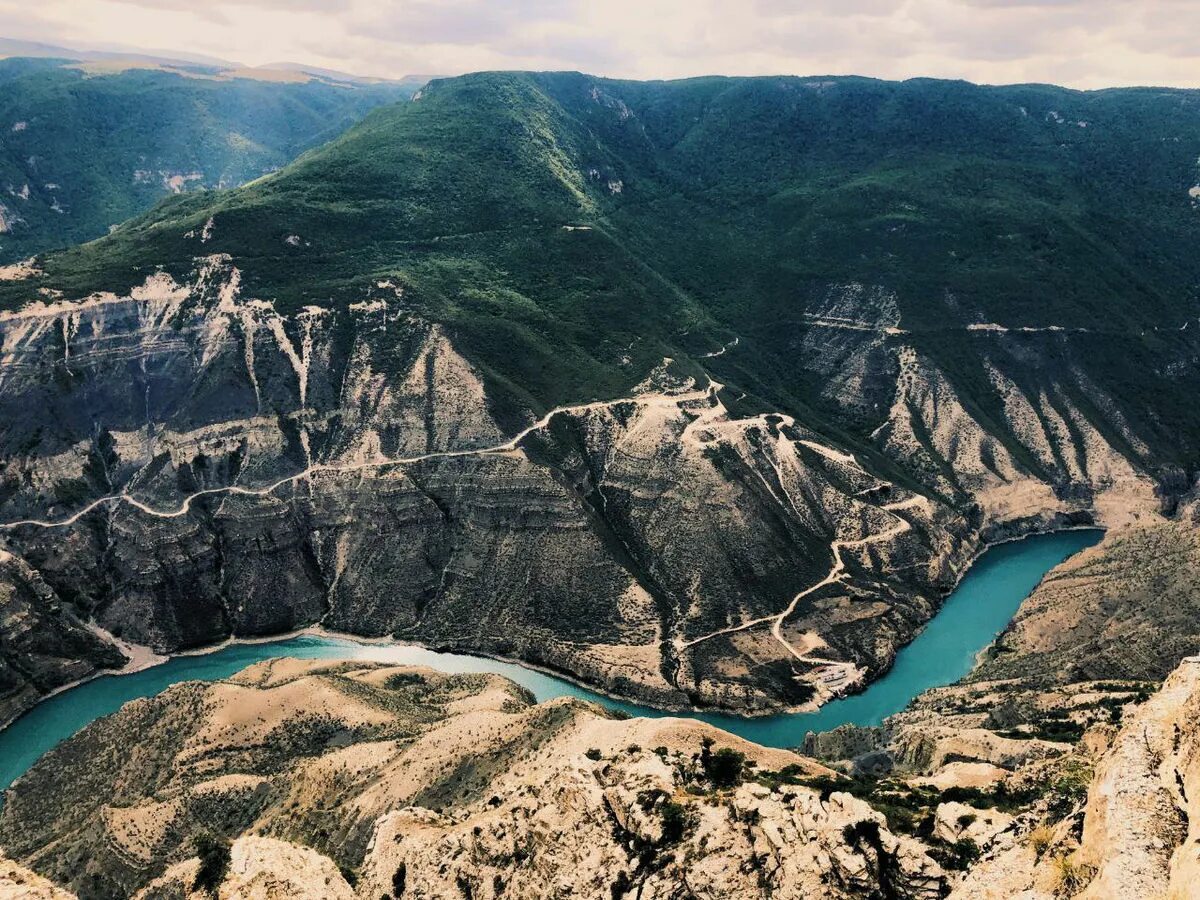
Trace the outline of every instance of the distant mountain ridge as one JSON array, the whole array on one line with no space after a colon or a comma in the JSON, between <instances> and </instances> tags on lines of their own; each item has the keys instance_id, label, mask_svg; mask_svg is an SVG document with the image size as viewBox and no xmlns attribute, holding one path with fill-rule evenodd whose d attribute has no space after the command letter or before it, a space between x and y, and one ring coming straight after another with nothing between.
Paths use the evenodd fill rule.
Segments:
<instances>
[{"instance_id":1,"label":"distant mountain ridge","mask_svg":"<svg viewBox=\"0 0 1200 900\"><path fill-rule=\"evenodd\" d=\"M155 51L89 49L72 48L40 42L0 37L0 58L46 58L76 61L93 60L118 60L151 62L166 65L193 65L228 67L235 67L239 64L214 57L185 53L163 53Z\"/></svg>"},{"instance_id":2,"label":"distant mountain ridge","mask_svg":"<svg viewBox=\"0 0 1200 900\"><path fill-rule=\"evenodd\" d=\"M204 188L231 187L281 167L309 147L332 138L375 106L410 96L416 83L372 82L296 72L216 68L193 63L109 54L88 54L85 61L16 58L0 60L0 263L17 260L41 251L94 238L168 194Z\"/></svg>"},{"instance_id":3,"label":"distant mountain ridge","mask_svg":"<svg viewBox=\"0 0 1200 900\"><path fill-rule=\"evenodd\" d=\"M37 42L0 37L0 58L44 58L80 62L104 62L131 66L152 65L181 70L200 68L247 73L297 72L332 81L358 83L424 83L435 76L406 73L394 78L358 75L342 71L291 61L276 62L253 66L226 59L184 52L126 49L73 48ZM251 73L243 77L254 77Z\"/></svg>"}]
</instances>

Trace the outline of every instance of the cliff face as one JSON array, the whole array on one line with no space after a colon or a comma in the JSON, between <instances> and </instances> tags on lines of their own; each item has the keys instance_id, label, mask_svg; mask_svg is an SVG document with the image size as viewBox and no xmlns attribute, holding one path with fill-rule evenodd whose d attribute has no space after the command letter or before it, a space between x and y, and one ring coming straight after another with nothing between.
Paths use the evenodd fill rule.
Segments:
<instances>
[{"instance_id":1,"label":"cliff face","mask_svg":"<svg viewBox=\"0 0 1200 900\"><path fill-rule=\"evenodd\" d=\"M1200 656L1185 659L1154 697L1147 701L1123 728L1100 763L1088 794L1081 847L1077 854L1079 865L1096 874L1081 896L1088 898L1135 896L1147 898L1183 898L1193 895L1200 875L1200 854L1197 850L1200 775Z\"/></svg>"},{"instance_id":2,"label":"cliff face","mask_svg":"<svg viewBox=\"0 0 1200 900\"><path fill-rule=\"evenodd\" d=\"M682 884L698 897L938 897L946 876L916 840L891 834L882 815L849 794L806 787L803 780L829 771L792 753L758 747L686 719L613 720L592 706L568 700L534 705L517 686L495 676L447 676L401 667L281 660L255 665L226 682L182 684L93 724L46 756L11 790L0 818L0 842L14 859L88 898L186 896L202 867L218 859L220 896L426 897L571 896L594 898L676 896ZM193 854L200 833L234 841L230 851ZM720 769L732 752L744 754L746 763Z\"/></svg>"},{"instance_id":3,"label":"cliff face","mask_svg":"<svg viewBox=\"0 0 1200 900\"><path fill-rule=\"evenodd\" d=\"M1001 524L1019 530L1098 517L1116 523L1153 510L1153 482L1075 411L1076 426L1036 431L1045 418L1019 412L1026 395L1009 386L1013 422L1031 430L1030 445L1079 466L1036 476L962 406L943 376L882 319L856 330L814 323L828 350L879 357L847 387L849 401L894 391L893 408L865 452L787 414L753 411L695 361L665 361L621 396L560 407L543 415L497 407L488 374L460 353L447 330L416 313L403 290L385 280L341 313L312 307L288 316L244 292L239 271L220 255L200 258L189 283L158 273L125 295L99 294L77 304L48 298L0 318L0 538L75 615L129 641L166 653L236 635L274 634L316 623L364 636L396 635L434 645L491 652L558 668L609 691L665 705L699 703L751 710L822 700L879 672L928 617L973 550ZM110 649L92 664L120 664Z\"/></svg>"},{"instance_id":4,"label":"cliff face","mask_svg":"<svg viewBox=\"0 0 1200 900\"><path fill-rule=\"evenodd\" d=\"M926 620L983 541L1065 524L1123 525L1153 517L1181 486L1200 439L1192 407L1200 332L1188 326L1197 218L1182 185L1197 158L1180 136L1179 95L984 88L952 83L740 78L640 85L568 73L488 73L434 82L416 102L392 105L276 174L228 192L182 196L90 243L0 271L0 537L79 619L162 652L311 625L499 654L563 670L599 688L664 705L702 704L756 712L824 700L878 675ZM1065 133L1057 119L1068 111L1095 127ZM1145 274L1146 245L1170 261ZM1131 179L1128 158L1155 160Z\"/></svg>"},{"instance_id":5,"label":"cliff face","mask_svg":"<svg viewBox=\"0 0 1200 900\"><path fill-rule=\"evenodd\" d=\"M0 658L0 719L7 721L32 706L45 693L96 673L102 669L116 667L125 663L125 658L116 646L85 627L69 605L64 604L44 580L22 560L0 549Z\"/></svg>"}]
</instances>

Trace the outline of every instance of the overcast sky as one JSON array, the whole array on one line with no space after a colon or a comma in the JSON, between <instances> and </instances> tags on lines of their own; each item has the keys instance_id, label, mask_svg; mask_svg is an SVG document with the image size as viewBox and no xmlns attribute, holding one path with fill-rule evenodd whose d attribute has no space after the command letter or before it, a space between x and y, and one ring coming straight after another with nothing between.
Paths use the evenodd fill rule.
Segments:
<instances>
[{"instance_id":1,"label":"overcast sky","mask_svg":"<svg viewBox=\"0 0 1200 900\"><path fill-rule=\"evenodd\" d=\"M1200 87L1200 2L1189 0L731 0L505 0L102 0L0 0L0 32L6 37L90 47L115 46L210 55L254 65L287 60L389 78L409 73L451 74L484 69L578 69L595 74L635 78L663 78L707 74L859 74L890 78L937 76L991 83L1049 82L1084 88L1137 84Z\"/></svg>"}]
</instances>

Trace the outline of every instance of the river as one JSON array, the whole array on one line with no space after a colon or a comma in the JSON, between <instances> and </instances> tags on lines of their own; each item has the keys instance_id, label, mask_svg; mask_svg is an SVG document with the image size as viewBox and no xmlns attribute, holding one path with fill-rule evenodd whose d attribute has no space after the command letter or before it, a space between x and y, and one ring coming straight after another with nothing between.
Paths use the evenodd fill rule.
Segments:
<instances>
[{"instance_id":1,"label":"river","mask_svg":"<svg viewBox=\"0 0 1200 900\"><path fill-rule=\"evenodd\" d=\"M408 645L357 642L346 638L307 635L266 642L229 645L208 653L175 657L159 665L133 674L101 676L45 700L0 732L0 789L6 788L48 750L97 718L112 713L127 701L156 694L178 681L222 679L259 660L282 656L330 659L357 659L423 665L447 672L491 672L504 675L528 688L540 701L562 696L582 698L639 716L689 715L769 747L799 746L808 731L823 731L848 723L874 725L902 709L923 690L957 681L971 670L976 656L1007 624L1047 571L1077 552L1098 542L1103 532L1090 529L1047 533L992 547L981 555L924 630L898 654L893 669L860 694L829 703L816 712L748 718L712 713L668 713L603 696L553 676L500 661L457 654L439 653Z\"/></svg>"}]
</instances>

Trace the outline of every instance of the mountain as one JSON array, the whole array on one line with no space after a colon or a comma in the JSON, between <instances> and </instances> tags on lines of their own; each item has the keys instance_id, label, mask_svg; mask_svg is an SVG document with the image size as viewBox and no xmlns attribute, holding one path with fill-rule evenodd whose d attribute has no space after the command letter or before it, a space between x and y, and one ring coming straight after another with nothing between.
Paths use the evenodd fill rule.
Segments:
<instances>
[{"instance_id":1,"label":"mountain","mask_svg":"<svg viewBox=\"0 0 1200 900\"><path fill-rule=\"evenodd\" d=\"M302 63L285 61L269 63L254 68L268 72L292 72L333 81L360 83L377 83L389 81L385 79L356 75L338 70L315 66ZM435 77L431 75L413 74L408 74L393 80L413 84L414 88L427 82Z\"/></svg>"},{"instance_id":2,"label":"mountain","mask_svg":"<svg viewBox=\"0 0 1200 900\"><path fill-rule=\"evenodd\" d=\"M224 59L191 53L133 50L67 47L39 42L0 37L0 58L35 58L77 61L114 61L132 64L145 63L174 67L203 66L223 68L235 68L237 64Z\"/></svg>"},{"instance_id":3,"label":"mountain","mask_svg":"<svg viewBox=\"0 0 1200 900\"><path fill-rule=\"evenodd\" d=\"M82 62L47 59L0 59L0 263L15 261L48 249L91 240L168 195L199 189L234 186L281 167L308 148L334 137L375 107L412 95L416 83L361 83L298 73L221 68L177 61L92 55Z\"/></svg>"},{"instance_id":4,"label":"mountain","mask_svg":"<svg viewBox=\"0 0 1200 900\"><path fill-rule=\"evenodd\" d=\"M337 139L241 189L173 196L99 240L7 269L0 287L0 532L8 551L49 587L65 635L87 622L162 652L311 625L518 658L654 704L764 711L824 701L881 674L987 542L1049 527L1097 522L1114 530L1169 515L1197 464L1200 319L1196 315L1200 93L1171 90L1070 91L1041 85L994 88L930 80L755 78L633 83L569 74L488 73L432 82L409 101L378 109ZM16 650L8 714L36 691ZM55 671L69 670L78 655L60 642Z\"/></svg>"}]
</instances>

